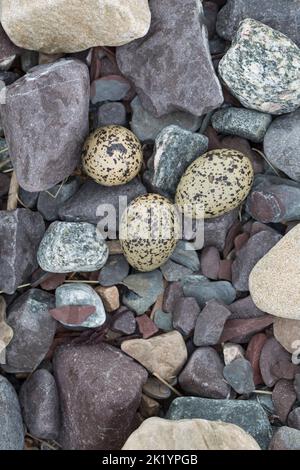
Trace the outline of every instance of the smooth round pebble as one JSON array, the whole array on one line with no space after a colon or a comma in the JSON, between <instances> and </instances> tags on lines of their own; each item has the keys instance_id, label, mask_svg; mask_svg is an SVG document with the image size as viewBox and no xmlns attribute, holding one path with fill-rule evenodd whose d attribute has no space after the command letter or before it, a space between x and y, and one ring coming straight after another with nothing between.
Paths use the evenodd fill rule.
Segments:
<instances>
[{"instance_id":1,"label":"smooth round pebble","mask_svg":"<svg viewBox=\"0 0 300 470\"><path fill-rule=\"evenodd\" d=\"M84 172L98 183L107 186L113 186L126 184L134 178L140 171L143 159L142 147L136 136L131 131L121 126L112 125L101 127L92 132L87 139L84 146L82 158Z\"/></svg>"},{"instance_id":2,"label":"smooth round pebble","mask_svg":"<svg viewBox=\"0 0 300 470\"><path fill-rule=\"evenodd\" d=\"M187 217L198 219L207 219L222 215L239 206L243 200L247 197L253 182L253 168L251 162L244 154L232 149L221 149L207 152L197 159L191 164L183 175L177 188L175 200L178 207Z\"/></svg>"}]
</instances>

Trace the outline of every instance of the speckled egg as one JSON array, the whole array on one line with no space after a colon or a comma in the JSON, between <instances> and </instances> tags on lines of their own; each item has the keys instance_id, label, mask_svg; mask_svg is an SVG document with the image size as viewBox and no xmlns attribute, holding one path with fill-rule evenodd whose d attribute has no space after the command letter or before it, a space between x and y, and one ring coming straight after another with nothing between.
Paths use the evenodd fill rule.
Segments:
<instances>
[{"instance_id":1,"label":"speckled egg","mask_svg":"<svg viewBox=\"0 0 300 470\"><path fill-rule=\"evenodd\" d=\"M250 160L244 154L232 149L220 149L207 152L192 163L183 175L177 188L175 200L179 210L184 213L187 217L199 219L203 218L207 219L219 216L239 206L242 201L247 197L253 182L253 168Z\"/></svg>"},{"instance_id":2,"label":"speckled egg","mask_svg":"<svg viewBox=\"0 0 300 470\"><path fill-rule=\"evenodd\" d=\"M122 126L110 125L111 126L100 127L90 134L85 143L83 151L82 161L84 172L98 183L107 186L113 186L126 184L136 176L140 171L143 159L142 147L136 136L130 131Z\"/></svg>"},{"instance_id":3,"label":"speckled egg","mask_svg":"<svg viewBox=\"0 0 300 470\"><path fill-rule=\"evenodd\" d=\"M148 194L136 198L127 208L122 217L120 227L120 243L125 256L130 265L136 269L145 272L154 270L164 264L172 253L175 248L179 235L179 223L178 214L175 207L169 200L162 196L155 194Z\"/></svg>"}]
</instances>

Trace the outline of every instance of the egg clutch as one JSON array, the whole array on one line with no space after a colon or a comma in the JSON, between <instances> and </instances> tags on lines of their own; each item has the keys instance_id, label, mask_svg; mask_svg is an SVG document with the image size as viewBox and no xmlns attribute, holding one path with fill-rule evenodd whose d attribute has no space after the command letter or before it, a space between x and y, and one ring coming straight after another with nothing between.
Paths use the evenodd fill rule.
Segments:
<instances>
[{"instance_id":1,"label":"egg clutch","mask_svg":"<svg viewBox=\"0 0 300 470\"><path fill-rule=\"evenodd\" d=\"M158 194L150 193L138 197L132 201L122 215L120 226L120 242L124 255L131 266L140 271L152 271L165 263L172 253L180 236L179 213L190 219L199 218L207 219L219 216L239 206L247 196L253 183L253 169L252 164L248 157L234 149L217 149L205 153L192 162L183 174L176 190L175 203ZM82 158L83 171L98 183L104 186L117 186L126 184L138 175L142 167L143 159L142 147L136 136L128 129L120 126L113 125L98 128L90 134L85 143Z\"/></svg>"}]
</instances>

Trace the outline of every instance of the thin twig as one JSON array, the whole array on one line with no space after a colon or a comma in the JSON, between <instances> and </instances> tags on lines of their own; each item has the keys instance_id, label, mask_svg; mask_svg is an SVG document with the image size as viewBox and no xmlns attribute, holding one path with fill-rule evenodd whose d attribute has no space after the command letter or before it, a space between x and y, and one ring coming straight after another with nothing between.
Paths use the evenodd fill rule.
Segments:
<instances>
[{"instance_id":1,"label":"thin twig","mask_svg":"<svg viewBox=\"0 0 300 470\"><path fill-rule=\"evenodd\" d=\"M32 439L44 444L49 447L49 448L53 450L57 450L57 449L46 441L36 437L27 432L26 431L26 436L30 437ZM60 444L59 444L55 441L53 441L55 444L56 445L60 448L61 448Z\"/></svg>"},{"instance_id":2,"label":"thin twig","mask_svg":"<svg viewBox=\"0 0 300 470\"><path fill-rule=\"evenodd\" d=\"M99 282L98 281L86 280L65 280L64 284L67 283L76 283L93 284L99 284Z\"/></svg>"},{"instance_id":3,"label":"thin twig","mask_svg":"<svg viewBox=\"0 0 300 470\"><path fill-rule=\"evenodd\" d=\"M152 375L155 377L166 386L178 396L181 397L183 396L172 386L166 381L162 378L156 373L154 372Z\"/></svg>"},{"instance_id":4,"label":"thin twig","mask_svg":"<svg viewBox=\"0 0 300 470\"><path fill-rule=\"evenodd\" d=\"M16 177L16 173L14 171L11 178L11 179L8 196L7 205L7 209L8 211L13 210L17 208L18 198L19 184Z\"/></svg>"},{"instance_id":5,"label":"thin twig","mask_svg":"<svg viewBox=\"0 0 300 470\"><path fill-rule=\"evenodd\" d=\"M264 153L258 149L256 148L251 148L251 150L252 150L259 154L268 164L276 174L278 176L280 176L278 171L277 170L271 163Z\"/></svg>"},{"instance_id":6,"label":"thin twig","mask_svg":"<svg viewBox=\"0 0 300 470\"><path fill-rule=\"evenodd\" d=\"M256 390L255 389L253 393L260 394L272 395L272 392L270 391Z\"/></svg>"}]
</instances>

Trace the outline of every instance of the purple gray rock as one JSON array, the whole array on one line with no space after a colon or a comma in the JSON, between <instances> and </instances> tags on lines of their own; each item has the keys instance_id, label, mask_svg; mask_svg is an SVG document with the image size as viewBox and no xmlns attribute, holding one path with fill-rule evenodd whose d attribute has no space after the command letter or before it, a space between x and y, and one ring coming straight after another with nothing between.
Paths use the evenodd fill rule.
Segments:
<instances>
[{"instance_id":1,"label":"purple gray rock","mask_svg":"<svg viewBox=\"0 0 300 470\"><path fill-rule=\"evenodd\" d=\"M121 255L110 255L105 265L101 270L98 278L100 285L107 287L109 286L113 286L120 283L128 276L130 268L128 263L125 257Z\"/></svg>"},{"instance_id":2,"label":"purple gray rock","mask_svg":"<svg viewBox=\"0 0 300 470\"><path fill-rule=\"evenodd\" d=\"M178 330L183 336L189 336L194 330L197 318L200 312L200 309L197 302L194 298L185 297L178 300L173 311L173 325L174 329Z\"/></svg>"},{"instance_id":3,"label":"purple gray rock","mask_svg":"<svg viewBox=\"0 0 300 470\"><path fill-rule=\"evenodd\" d=\"M204 16L205 26L206 24L209 39L213 38L215 36L216 30L216 23L218 10L218 6L212 1L205 1L203 4Z\"/></svg>"},{"instance_id":4,"label":"purple gray rock","mask_svg":"<svg viewBox=\"0 0 300 470\"><path fill-rule=\"evenodd\" d=\"M169 284L168 285L164 291L163 304L163 311L167 313L172 313L177 303L184 295L182 287L180 282L174 282Z\"/></svg>"},{"instance_id":5,"label":"purple gray rock","mask_svg":"<svg viewBox=\"0 0 300 470\"><path fill-rule=\"evenodd\" d=\"M291 411L288 417L288 426L296 429L300 430L300 407L297 407Z\"/></svg>"},{"instance_id":6,"label":"purple gray rock","mask_svg":"<svg viewBox=\"0 0 300 470\"><path fill-rule=\"evenodd\" d=\"M61 407L62 425L59 441L65 450L109 450L120 449L133 430L133 422L140 403L142 388L148 377L146 370L119 350L105 343L101 343L96 345L76 344L63 345L57 349L54 358L54 371L59 393Z\"/></svg>"},{"instance_id":7,"label":"purple gray rock","mask_svg":"<svg viewBox=\"0 0 300 470\"><path fill-rule=\"evenodd\" d=\"M115 207L117 215L119 216L119 197L124 198L125 207L126 209L126 202L125 198L127 198L127 204L137 197L147 193L146 189L142 183L136 178L125 185L110 187L105 187L91 180L87 180L76 193L76 194L60 207L58 213L61 220L72 222L88 222L93 224L97 224L103 219L103 212L101 212L101 205L104 212L104 216L106 216L105 210L105 206L112 205ZM119 217L116 222L118 224Z\"/></svg>"},{"instance_id":8,"label":"purple gray rock","mask_svg":"<svg viewBox=\"0 0 300 470\"><path fill-rule=\"evenodd\" d=\"M300 137L300 108L294 112L284 116L277 117L270 126L264 138L264 152L271 164L283 172L293 180L300 181L300 163L299 159ZM299 21L300 19L300 12L299 14Z\"/></svg>"},{"instance_id":9,"label":"purple gray rock","mask_svg":"<svg viewBox=\"0 0 300 470\"><path fill-rule=\"evenodd\" d=\"M30 434L39 439L57 439L59 433L60 423L59 404L58 393L54 377L45 369L39 369L32 374L22 385L19 396L23 417Z\"/></svg>"},{"instance_id":10,"label":"purple gray rock","mask_svg":"<svg viewBox=\"0 0 300 470\"><path fill-rule=\"evenodd\" d=\"M218 14L217 23L217 31L220 36L225 39L231 41L237 32L240 22L246 18L253 18L282 32L300 46L300 33L299 29L300 15L299 5L297 0L269 0L263 3L263 8L261 0L228 0L226 5L222 8Z\"/></svg>"},{"instance_id":11,"label":"purple gray rock","mask_svg":"<svg viewBox=\"0 0 300 470\"><path fill-rule=\"evenodd\" d=\"M232 264L232 282L235 288L239 291L249 291L249 276L252 270L259 260L265 256L272 247L276 245L282 236L274 230L273 232L269 231L262 231L255 234L243 245L241 249L237 251L235 259Z\"/></svg>"},{"instance_id":12,"label":"purple gray rock","mask_svg":"<svg viewBox=\"0 0 300 470\"><path fill-rule=\"evenodd\" d=\"M63 184L57 185L47 191L40 192L38 197L37 208L39 212L43 215L44 219L51 222L58 219L58 211L62 204L63 204L73 196L79 188L80 184L79 179L72 177L67 181Z\"/></svg>"},{"instance_id":13,"label":"purple gray rock","mask_svg":"<svg viewBox=\"0 0 300 470\"><path fill-rule=\"evenodd\" d=\"M14 388L6 378L0 375L0 450L23 450L24 442L24 429L21 411L18 397Z\"/></svg>"},{"instance_id":14,"label":"purple gray rock","mask_svg":"<svg viewBox=\"0 0 300 470\"><path fill-rule=\"evenodd\" d=\"M293 382L285 379L281 379L276 383L272 393L272 399L274 406L275 414L279 419L282 423L286 423L287 419L292 408L296 401L296 394L293 386Z\"/></svg>"},{"instance_id":15,"label":"purple gray rock","mask_svg":"<svg viewBox=\"0 0 300 470\"><path fill-rule=\"evenodd\" d=\"M251 394L255 389L255 385L253 379L253 372L252 367L249 361L242 357L240 357L225 366L223 371L223 375L225 379L238 394Z\"/></svg>"},{"instance_id":16,"label":"purple gray rock","mask_svg":"<svg viewBox=\"0 0 300 470\"><path fill-rule=\"evenodd\" d=\"M276 223L300 220L300 206L299 202L300 194L300 183L276 176L265 174L256 176L254 184L246 202L246 211L255 219L264 223Z\"/></svg>"},{"instance_id":17,"label":"purple gray rock","mask_svg":"<svg viewBox=\"0 0 300 470\"><path fill-rule=\"evenodd\" d=\"M112 321L111 328L113 331L127 335L131 335L135 333L136 327L136 320L134 314L130 311L125 308L124 306L124 310L120 311L120 308L113 316Z\"/></svg>"},{"instance_id":18,"label":"purple gray rock","mask_svg":"<svg viewBox=\"0 0 300 470\"><path fill-rule=\"evenodd\" d=\"M293 379L288 375L291 373L296 372L296 366L292 367L291 356L281 345L274 337L272 337L267 339L262 349L259 362L260 370L264 383L269 387L273 387L279 379L284 378L289 379ZM284 374L282 374L282 370L284 370ZM281 372L280 374L277 372Z\"/></svg>"},{"instance_id":19,"label":"purple gray rock","mask_svg":"<svg viewBox=\"0 0 300 470\"><path fill-rule=\"evenodd\" d=\"M207 346L216 345L220 338L223 331L226 320L230 317L231 313L229 309L215 300L208 301L198 317L197 320L194 333L193 341L196 346Z\"/></svg>"},{"instance_id":20,"label":"purple gray rock","mask_svg":"<svg viewBox=\"0 0 300 470\"><path fill-rule=\"evenodd\" d=\"M129 82L120 76L112 75L114 76L110 76L99 78L92 82L91 87L91 101L94 105L100 102L111 101L120 101L126 97L130 90L131 86Z\"/></svg>"},{"instance_id":21,"label":"purple gray rock","mask_svg":"<svg viewBox=\"0 0 300 470\"><path fill-rule=\"evenodd\" d=\"M32 192L49 189L70 175L79 163L83 144L88 132L89 90L89 76L88 67L82 62L72 59L62 59L51 64L42 65L34 68L23 77L7 87L5 104L1 105L1 114L5 134L10 154L19 183L25 189Z\"/></svg>"},{"instance_id":22,"label":"purple gray rock","mask_svg":"<svg viewBox=\"0 0 300 470\"><path fill-rule=\"evenodd\" d=\"M6 365L2 366L4 370L11 373L26 372L33 372L42 361L46 355L52 343L56 329L56 322L49 313L49 309L54 308L55 304L53 295L39 289L30 289L15 300L8 308L8 313L7 324L14 330L14 336L10 343L6 349Z\"/></svg>"},{"instance_id":23,"label":"purple gray rock","mask_svg":"<svg viewBox=\"0 0 300 470\"><path fill-rule=\"evenodd\" d=\"M178 110L186 111L195 115L202 115L220 106L223 101L222 89L214 70L210 55L202 3L197 0L151 0L150 6L152 17L150 29L146 36L127 45L117 48L117 62L122 73L134 83L143 106L150 112L156 116L161 116ZM193 47L186 46L193 43Z\"/></svg>"},{"instance_id":24,"label":"purple gray rock","mask_svg":"<svg viewBox=\"0 0 300 470\"><path fill-rule=\"evenodd\" d=\"M126 126L127 123L126 110L125 106L121 103L117 102L110 102L102 104L98 109L97 116L97 123L96 127L100 127L109 125L113 125Z\"/></svg>"},{"instance_id":25,"label":"purple gray rock","mask_svg":"<svg viewBox=\"0 0 300 470\"><path fill-rule=\"evenodd\" d=\"M45 226L42 216L38 213L30 210L21 208L13 211L0 211L0 237L1 241L0 248L0 290L8 294L13 294L18 286L24 284L28 278L38 266L36 257L36 253L40 242L44 234Z\"/></svg>"},{"instance_id":26,"label":"purple gray rock","mask_svg":"<svg viewBox=\"0 0 300 470\"><path fill-rule=\"evenodd\" d=\"M257 308L252 299L250 295L249 296L242 298L239 299L234 302L230 305L228 305L228 309L231 311L231 315L230 319L243 319L260 317L265 315L265 312L264 312Z\"/></svg>"},{"instance_id":27,"label":"purple gray rock","mask_svg":"<svg viewBox=\"0 0 300 470\"><path fill-rule=\"evenodd\" d=\"M192 355L179 376L179 384L184 391L190 394L206 398L224 399L229 397L230 391L230 386L225 381L223 377L223 369L224 365L215 349L208 347L202 347L197 349Z\"/></svg>"},{"instance_id":28,"label":"purple gray rock","mask_svg":"<svg viewBox=\"0 0 300 470\"><path fill-rule=\"evenodd\" d=\"M168 259L160 268L161 271L166 281L171 282L175 282L179 281L188 275L193 274L193 271L186 267L174 262L170 259Z\"/></svg>"},{"instance_id":29,"label":"purple gray rock","mask_svg":"<svg viewBox=\"0 0 300 470\"><path fill-rule=\"evenodd\" d=\"M269 450L300 450L300 431L296 429L285 426L283 426L277 430L274 435L270 443Z\"/></svg>"},{"instance_id":30,"label":"purple gray rock","mask_svg":"<svg viewBox=\"0 0 300 470\"><path fill-rule=\"evenodd\" d=\"M226 237L227 234L232 225L238 220L238 209L235 209L221 216L215 218L204 220L204 246L215 246L220 252L224 249Z\"/></svg>"}]
</instances>

